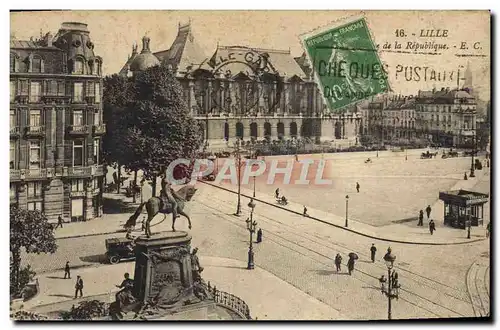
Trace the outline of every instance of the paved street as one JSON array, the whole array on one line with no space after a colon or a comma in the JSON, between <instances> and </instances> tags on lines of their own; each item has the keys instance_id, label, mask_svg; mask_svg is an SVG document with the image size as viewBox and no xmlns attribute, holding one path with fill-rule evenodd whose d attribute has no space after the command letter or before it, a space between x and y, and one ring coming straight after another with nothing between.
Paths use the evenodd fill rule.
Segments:
<instances>
[{"instance_id":1,"label":"paved street","mask_svg":"<svg viewBox=\"0 0 500 330\"><path fill-rule=\"evenodd\" d=\"M387 271L381 259L389 244L397 256L396 262L402 288L399 300L393 303L393 318L454 317L477 315L488 302L484 292L489 292L489 280L485 280L489 262L489 240L468 244L441 246L418 245L391 243L362 236L303 217L258 201L254 217L264 232L264 242L255 246L257 266L335 310L331 318L352 319L386 319L387 299L380 292L378 278ZM225 258L243 263L247 260L248 238L245 221L248 215L247 198L242 198L243 214L240 218L232 215L236 209L236 196L232 193L201 183L192 202L188 203L187 210L193 220L193 247L199 247L201 260L210 257ZM101 272L99 268L80 268L102 266L105 238L119 236L125 233L108 234L58 240L59 250L53 255L39 255L29 256L23 260L31 264L37 271L51 273L55 269L62 269L67 259L76 268L73 272ZM77 226L92 228L91 233L117 231L134 209L130 204L126 208L129 213L108 215L102 219L80 224L69 224L63 229L69 232ZM333 258L336 253L341 253L346 263L348 252L356 252L361 257L352 276L334 272ZM452 242L458 236L465 235L465 231L438 227L438 232L431 238L425 227L414 235L418 241L421 237ZM239 295L240 275L229 273L220 283L220 288ZM240 297L248 301L264 298L270 294L267 282L261 282L262 290L242 290ZM393 235L403 235L408 223L372 228L389 228ZM377 262L369 263L369 248L373 242L378 247ZM489 176L483 175L477 182L467 181L479 187L488 187ZM170 218L156 226L156 230L170 230ZM484 229L473 228L473 239L484 237ZM187 230L187 221L180 219L176 224L178 230ZM219 274L215 273L212 280L206 272L205 279L218 283ZM273 199L259 190L257 197ZM279 319L279 313L266 316L272 319ZM152 223L158 223L163 216L157 216ZM59 228L57 235L66 236ZM436 203L436 193L434 199L427 202ZM478 268L473 263L484 265ZM310 212L316 212L312 206ZM107 286L101 292L107 292Z\"/></svg>"},{"instance_id":2,"label":"paved street","mask_svg":"<svg viewBox=\"0 0 500 330\"><path fill-rule=\"evenodd\" d=\"M273 319L283 320L292 319L306 319L328 320L342 318L338 311L314 298L266 271L258 267L250 272L246 268L246 262L230 259L211 257L203 257L201 261L204 268L203 276L219 289L233 294L244 299L251 307L252 317L260 320ZM82 276L85 282L84 297L96 296L106 293L106 297L99 297L110 302L115 300L115 294L119 289L114 286L120 284L125 272L134 273L134 262L128 262L115 265L100 265L95 267L82 269L74 273ZM49 304L57 303L58 308L69 308L75 303L73 299L75 274L71 280L63 279L61 272L43 274L40 278L40 284L41 293L34 299L25 304L25 308L32 308L33 311L42 312L54 307L45 307ZM264 299L270 296L274 299Z\"/></svg>"},{"instance_id":3,"label":"paved street","mask_svg":"<svg viewBox=\"0 0 500 330\"><path fill-rule=\"evenodd\" d=\"M330 306L349 319L386 318L386 300L379 290L377 278L387 271L380 260L388 244L344 232L299 216L291 215L282 211L282 216L267 217L268 213L276 211L274 207L257 204L255 218L264 232L264 242L256 247L256 261L257 265ZM488 241L473 244L439 247L390 244L398 257L397 262L404 290L398 302L394 304L394 317L437 317L473 315L465 281L469 267L477 259L488 259ZM193 246L199 247L201 256L214 256L246 261L248 234L245 228L244 217L237 218L231 215L235 211L236 198L231 193L217 192L211 186L201 186L194 203L189 204L188 211L193 219ZM100 260L104 250L104 239L117 234L60 240L56 255L29 257L36 270L62 268L67 258L75 266L94 264ZM360 257L353 277L333 272L333 256L339 251L346 258L346 254L351 251L359 253ZM368 249L373 241L380 248L376 264L368 263ZM187 231L187 223L179 221L178 229ZM74 251L81 251L78 257Z\"/></svg>"}]
</instances>

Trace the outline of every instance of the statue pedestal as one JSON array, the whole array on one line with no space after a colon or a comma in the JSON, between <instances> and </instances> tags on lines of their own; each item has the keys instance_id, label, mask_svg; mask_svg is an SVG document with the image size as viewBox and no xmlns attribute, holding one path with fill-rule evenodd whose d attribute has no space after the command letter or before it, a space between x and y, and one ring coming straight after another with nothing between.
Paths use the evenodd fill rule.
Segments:
<instances>
[{"instance_id":1,"label":"statue pedestal","mask_svg":"<svg viewBox=\"0 0 500 330\"><path fill-rule=\"evenodd\" d=\"M136 259L134 279L134 290L133 294L140 302L145 303L160 296L162 301L171 304L175 304L193 286L193 281L190 252L191 248L190 244L192 237L188 233L181 231L171 232L156 233L149 238L145 237L141 237L136 240Z\"/></svg>"}]
</instances>

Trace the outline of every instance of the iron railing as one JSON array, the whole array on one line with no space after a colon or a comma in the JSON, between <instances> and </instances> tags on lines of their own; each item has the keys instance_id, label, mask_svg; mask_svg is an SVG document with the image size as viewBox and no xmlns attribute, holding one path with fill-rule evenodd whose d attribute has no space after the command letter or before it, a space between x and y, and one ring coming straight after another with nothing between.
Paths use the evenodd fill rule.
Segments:
<instances>
[{"instance_id":1,"label":"iron railing","mask_svg":"<svg viewBox=\"0 0 500 330\"><path fill-rule=\"evenodd\" d=\"M248 306L245 301L238 297L234 295L217 289L216 286L211 287L210 282L208 282L208 290L213 296L216 303L221 305L233 311L243 318L246 319L251 320L250 310Z\"/></svg>"}]
</instances>

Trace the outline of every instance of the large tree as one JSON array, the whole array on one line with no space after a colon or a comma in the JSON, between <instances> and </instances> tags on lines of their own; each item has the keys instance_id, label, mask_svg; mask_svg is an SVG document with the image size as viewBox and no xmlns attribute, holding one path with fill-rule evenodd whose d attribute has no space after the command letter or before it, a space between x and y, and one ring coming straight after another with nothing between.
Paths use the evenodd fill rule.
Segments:
<instances>
[{"instance_id":1,"label":"large tree","mask_svg":"<svg viewBox=\"0 0 500 330\"><path fill-rule=\"evenodd\" d=\"M118 169L128 157L126 155L128 151L122 142L122 137L125 133L120 125L125 108L129 106L132 101L134 87L131 78L116 74L104 77L103 92L103 119L106 124L106 133L103 138L103 153L107 164L118 164ZM121 175L121 171L118 171L118 179ZM119 193L119 185L117 188Z\"/></svg>"},{"instance_id":2,"label":"large tree","mask_svg":"<svg viewBox=\"0 0 500 330\"><path fill-rule=\"evenodd\" d=\"M20 278L21 258L21 253L23 248L28 253L54 253L57 248L53 230L53 225L49 223L44 214L37 210L31 211L25 210L12 206L10 209L10 241L11 263L11 294L17 294L22 290Z\"/></svg>"},{"instance_id":3,"label":"large tree","mask_svg":"<svg viewBox=\"0 0 500 330\"><path fill-rule=\"evenodd\" d=\"M174 160L179 158L194 159L203 139L199 133L199 127L195 119L191 116L185 100L182 88L173 73L164 66L158 65L148 69L134 77L132 102L126 108L120 118L121 131L125 132L121 138L121 142L127 149L125 164L133 170L142 169L147 180L152 180L155 188L156 177Z\"/></svg>"}]
</instances>

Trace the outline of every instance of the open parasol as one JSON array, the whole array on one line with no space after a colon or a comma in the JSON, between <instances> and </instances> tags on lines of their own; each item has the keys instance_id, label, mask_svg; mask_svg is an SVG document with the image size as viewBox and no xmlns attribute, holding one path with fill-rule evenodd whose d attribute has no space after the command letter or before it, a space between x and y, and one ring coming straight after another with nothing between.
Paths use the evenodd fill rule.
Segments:
<instances>
[{"instance_id":1,"label":"open parasol","mask_svg":"<svg viewBox=\"0 0 500 330\"><path fill-rule=\"evenodd\" d=\"M349 258L352 259L356 260L359 259L358 255L356 253L352 252L348 254Z\"/></svg>"}]
</instances>

